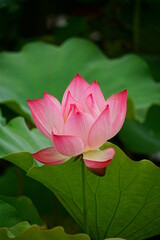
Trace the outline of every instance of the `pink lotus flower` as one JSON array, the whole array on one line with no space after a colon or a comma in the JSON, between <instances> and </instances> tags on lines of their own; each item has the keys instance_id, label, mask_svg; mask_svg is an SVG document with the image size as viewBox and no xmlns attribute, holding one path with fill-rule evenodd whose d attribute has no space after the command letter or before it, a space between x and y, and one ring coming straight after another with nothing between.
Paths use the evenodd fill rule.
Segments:
<instances>
[{"instance_id":1,"label":"pink lotus flower","mask_svg":"<svg viewBox=\"0 0 160 240\"><path fill-rule=\"evenodd\" d=\"M85 163L88 168L94 171L94 169L103 169L110 163L116 151L112 148L102 150L99 149L105 142L117 134L123 125L126 113L126 109L127 91L125 90L117 94L112 95L111 97L105 100L97 82L95 80L92 84L88 84L81 76L77 74L68 87L63 95L62 104L54 97L48 94L44 93L44 99L30 100L27 101L29 105L34 121L38 129L47 137L51 139L53 143L53 147L43 149L33 155L34 158L45 164L60 164L65 162L74 156L77 156L83 153L83 158Z\"/></svg>"}]
</instances>

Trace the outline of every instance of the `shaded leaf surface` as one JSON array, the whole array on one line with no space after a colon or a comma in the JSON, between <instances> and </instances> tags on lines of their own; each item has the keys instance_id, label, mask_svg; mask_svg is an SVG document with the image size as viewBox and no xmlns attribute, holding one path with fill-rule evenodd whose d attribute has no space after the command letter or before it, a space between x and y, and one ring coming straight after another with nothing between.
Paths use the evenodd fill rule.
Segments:
<instances>
[{"instance_id":1,"label":"shaded leaf surface","mask_svg":"<svg viewBox=\"0 0 160 240\"><path fill-rule=\"evenodd\" d=\"M6 196L0 195L0 200L5 202L5 203L9 204L15 209L16 209L17 214L22 221L28 220L29 224L33 224L44 225L44 224L40 217L39 216L37 211L33 204L29 198L24 196L20 197L19 198Z\"/></svg>"},{"instance_id":2,"label":"shaded leaf surface","mask_svg":"<svg viewBox=\"0 0 160 240\"><path fill-rule=\"evenodd\" d=\"M16 224L21 221L20 217L18 215L16 210L13 206L9 204L4 202L5 201L0 200L0 227L10 227Z\"/></svg>"},{"instance_id":3,"label":"shaded leaf surface","mask_svg":"<svg viewBox=\"0 0 160 240\"><path fill-rule=\"evenodd\" d=\"M26 176L26 173L22 170L13 165L13 166L7 169L4 174L0 176L0 195L11 196L17 196L22 195L27 196L32 200L38 211L40 215L45 215L49 214L49 215L53 214L53 213L56 208L55 206L56 200L53 193L43 186L43 185L36 181ZM40 193L43 192L40 199L38 198L37 197L39 193ZM12 182L12 187L11 185Z\"/></svg>"},{"instance_id":4,"label":"shaded leaf surface","mask_svg":"<svg viewBox=\"0 0 160 240\"><path fill-rule=\"evenodd\" d=\"M160 126L159 128L160 122L160 107L158 106L153 106L149 111L147 115L146 119L144 123L139 123L138 121L130 120L126 120L119 134L121 141L130 149L138 153L147 154L153 154L159 151L160 151Z\"/></svg>"},{"instance_id":5,"label":"shaded leaf surface","mask_svg":"<svg viewBox=\"0 0 160 240\"><path fill-rule=\"evenodd\" d=\"M142 59L135 55L127 55L118 59L110 60L104 56L100 50L95 45L88 41L80 39L70 39L59 47L42 43L32 43L25 46L20 53L1 53L0 58L0 102L5 104L17 112L28 118L31 115L26 103L26 99L33 99L42 97L43 92L45 91L52 94L61 101L64 91L69 83L77 73L81 74L87 81L91 82L96 79L99 82L104 94L105 98L109 97L112 94L127 88L129 96L135 105L136 114L136 118L142 120L149 106L150 106L154 103L160 104L160 97L159 93L160 89L160 84L154 82L147 64Z\"/></svg>"},{"instance_id":6,"label":"shaded leaf surface","mask_svg":"<svg viewBox=\"0 0 160 240\"><path fill-rule=\"evenodd\" d=\"M46 225L50 228L56 225L60 225L64 227L67 231L71 231L72 233L76 233L80 231L80 229L75 222L68 214L51 191L43 185L37 181L27 176L26 177L26 172L25 172L16 166L14 164L11 168L11 166L6 170L4 174L0 176L0 195L11 196L17 196L22 195L27 196L31 199L39 214L45 222ZM37 222L33 222L37 224L39 223ZM32 212L30 215L33 216ZM73 228L74 230L76 232L73 232ZM18 200L17 203L19 202Z\"/></svg>"},{"instance_id":7,"label":"shaded leaf surface","mask_svg":"<svg viewBox=\"0 0 160 240\"><path fill-rule=\"evenodd\" d=\"M160 208L160 169L150 162L146 160L139 162L135 162L129 159L119 148L114 145L108 143L103 147L114 147L116 151L116 155L111 163L107 168L105 177L98 177L87 170L88 196L88 208L89 226L90 234L93 239L103 239L113 237L118 237L136 240L144 239L152 236L160 234L160 212L156 210ZM28 175L40 182L54 192L57 197L77 222L83 229L83 208L82 193L81 170L81 162L77 161L73 163L72 159L66 163L58 166L43 166L39 167L32 158L28 152L33 152L38 150L41 146L46 147L47 142L43 137L39 142L40 134L36 129L30 132L27 128L22 118L16 118L5 127L1 127L0 136L7 132L7 138L1 138L0 151L2 157L21 167L26 171ZM23 136L23 141L20 146L16 144L21 141ZM3 148L8 143L8 150ZM29 145L35 141L36 144Z\"/></svg>"}]
</instances>

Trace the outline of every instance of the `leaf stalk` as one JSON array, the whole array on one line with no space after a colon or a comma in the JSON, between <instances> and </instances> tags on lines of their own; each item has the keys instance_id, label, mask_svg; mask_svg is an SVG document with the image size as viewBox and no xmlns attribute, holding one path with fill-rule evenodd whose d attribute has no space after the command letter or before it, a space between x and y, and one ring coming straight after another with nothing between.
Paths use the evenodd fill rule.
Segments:
<instances>
[{"instance_id":1,"label":"leaf stalk","mask_svg":"<svg viewBox=\"0 0 160 240\"><path fill-rule=\"evenodd\" d=\"M82 160L82 183L83 199L83 208L84 224L84 232L89 235L88 219L88 211L87 207L88 209L87 189L87 171L83 158Z\"/></svg>"}]
</instances>

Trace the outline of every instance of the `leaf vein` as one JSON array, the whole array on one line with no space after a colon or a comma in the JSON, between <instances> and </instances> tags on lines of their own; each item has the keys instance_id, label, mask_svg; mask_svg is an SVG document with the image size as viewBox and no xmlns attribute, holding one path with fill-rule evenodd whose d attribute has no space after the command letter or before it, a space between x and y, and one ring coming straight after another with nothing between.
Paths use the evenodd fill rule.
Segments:
<instances>
[{"instance_id":1,"label":"leaf vein","mask_svg":"<svg viewBox=\"0 0 160 240\"><path fill-rule=\"evenodd\" d=\"M142 213L142 211L147 203L149 203L147 201L150 193L152 190L155 183L155 180L154 182L150 188L146 196L146 198L144 202L141 207L136 214L131 220L119 233L114 236L115 237L119 236L122 232L124 232L127 227L132 224L137 217L140 213L141 211ZM135 233L138 231L134 232ZM128 237L131 235L127 236Z\"/></svg>"},{"instance_id":2,"label":"leaf vein","mask_svg":"<svg viewBox=\"0 0 160 240\"><path fill-rule=\"evenodd\" d=\"M113 221L115 217L120 203L121 195L120 179L120 177L121 167L120 165L119 172L119 177L118 175L119 181L118 179L119 187L119 195L116 206L110 221L107 227L104 235L104 240L107 236L107 234Z\"/></svg>"}]
</instances>

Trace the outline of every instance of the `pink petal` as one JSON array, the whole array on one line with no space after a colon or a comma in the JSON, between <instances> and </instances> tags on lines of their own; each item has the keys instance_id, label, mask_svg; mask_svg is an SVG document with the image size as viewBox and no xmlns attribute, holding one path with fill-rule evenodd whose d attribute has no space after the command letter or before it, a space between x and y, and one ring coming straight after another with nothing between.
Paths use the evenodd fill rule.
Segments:
<instances>
[{"instance_id":1,"label":"pink petal","mask_svg":"<svg viewBox=\"0 0 160 240\"><path fill-rule=\"evenodd\" d=\"M65 104L68 92L69 90L74 99L79 100L82 96L82 95L85 90L89 85L78 73L71 82L67 88L63 96L62 103L63 106Z\"/></svg>"},{"instance_id":2,"label":"pink petal","mask_svg":"<svg viewBox=\"0 0 160 240\"><path fill-rule=\"evenodd\" d=\"M66 120L70 112L71 106L72 105L74 105L75 104L78 109L79 110L83 111L84 110L82 104L72 97L71 93L70 92L69 90L66 98L66 102L65 100L64 105L62 105L62 112L65 120Z\"/></svg>"},{"instance_id":3,"label":"pink petal","mask_svg":"<svg viewBox=\"0 0 160 240\"><path fill-rule=\"evenodd\" d=\"M50 95L46 94L44 94L44 99L33 100L29 100L27 101L31 111L36 127L46 136L49 138L51 138L51 134L53 127L55 128L57 133L61 132L64 123L61 111L57 108L58 103L54 100L52 99Z\"/></svg>"},{"instance_id":4,"label":"pink petal","mask_svg":"<svg viewBox=\"0 0 160 240\"><path fill-rule=\"evenodd\" d=\"M96 103L94 98L92 94L91 94L87 97L86 101L86 105L90 113L95 119L100 115L100 111L97 104Z\"/></svg>"},{"instance_id":5,"label":"pink petal","mask_svg":"<svg viewBox=\"0 0 160 240\"><path fill-rule=\"evenodd\" d=\"M44 101L43 99L39 99L37 100L28 100L27 102L30 108L32 115L33 118L36 126L43 134L49 138L51 137L50 132L50 126L48 126L46 118L44 105Z\"/></svg>"},{"instance_id":6,"label":"pink petal","mask_svg":"<svg viewBox=\"0 0 160 240\"><path fill-rule=\"evenodd\" d=\"M60 112L61 110L61 105L59 101L53 96L49 94L45 93L43 93L44 98L48 98L59 110Z\"/></svg>"},{"instance_id":7,"label":"pink petal","mask_svg":"<svg viewBox=\"0 0 160 240\"><path fill-rule=\"evenodd\" d=\"M127 91L125 90L123 91L113 95L109 98L107 99L106 104L109 105L110 113L110 124L111 124L110 128L110 132L108 136L108 140L109 139L116 135L120 130L124 122L126 114L127 104Z\"/></svg>"},{"instance_id":8,"label":"pink petal","mask_svg":"<svg viewBox=\"0 0 160 240\"><path fill-rule=\"evenodd\" d=\"M60 134L63 130L64 125L64 121L61 109L61 105L59 104L58 103L58 99L57 101L53 98L50 97L52 96L48 94L44 94L44 101L45 111L47 122L47 123L50 127L50 135L54 127L54 131L56 134ZM56 128L56 132L55 130Z\"/></svg>"},{"instance_id":9,"label":"pink petal","mask_svg":"<svg viewBox=\"0 0 160 240\"><path fill-rule=\"evenodd\" d=\"M72 105L72 108L69 116L66 122L65 127L65 134L70 135L76 136L80 138L81 138L84 143L85 148L88 143L88 134L91 127L94 121L94 119L90 114L83 112L79 112L76 106L77 105Z\"/></svg>"},{"instance_id":10,"label":"pink petal","mask_svg":"<svg viewBox=\"0 0 160 240\"><path fill-rule=\"evenodd\" d=\"M83 158L87 167L90 168L104 168L110 163L114 156L115 152L116 151L112 148L109 148L102 151L100 150L96 150L85 152L83 154Z\"/></svg>"},{"instance_id":11,"label":"pink petal","mask_svg":"<svg viewBox=\"0 0 160 240\"><path fill-rule=\"evenodd\" d=\"M103 110L106 104L105 105L105 100L101 90L97 81L94 81L85 91L82 96L82 102L83 100L85 104L86 102L86 101L89 95L92 94L92 99L93 97L94 101L98 108L100 112Z\"/></svg>"},{"instance_id":12,"label":"pink petal","mask_svg":"<svg viewBox=\"0 0 160 240\"><path fill-rule=\"evenodd\" d=\"M46 148L41 150L36 153L32 154L33 158L34 158L40 162L44 164L52 164L54 165L63 163L69 159L68 156L65 156L59 153L54 149L56 148L51 147L50 148Z\"/></svg>"},{"instance_id":13,"label":"pink petal","mask_svg":"<svg viewBox=\"0 0 160 240\"><path fill-rule=\"evenodd\" d=\"M79 138L74 136L64 135L55 135L53 132L52 137L52 139L54 146L57 151L63 155L70 156L70 157L75 156L76 156L82 153L84 148L84 144L82 140Z\"/></svg>"},{"instance_id":14,"label":"pink petal","mask_svg":"<svg viewBox=\"0 0 160 240\"><path fill-rule=\"evenodd\" d=\"M107 105L103 111L93 124L89 132L88 139L88 144L90 148L95 149L99 148L101 146L105 143L108 138L109 130L110 126L109 111L109 106Z\"/></svg>"}]
</instances>

